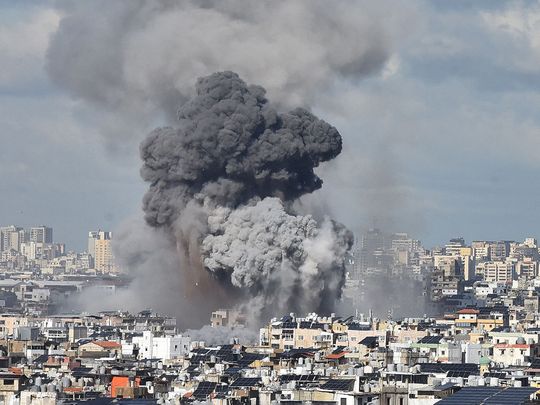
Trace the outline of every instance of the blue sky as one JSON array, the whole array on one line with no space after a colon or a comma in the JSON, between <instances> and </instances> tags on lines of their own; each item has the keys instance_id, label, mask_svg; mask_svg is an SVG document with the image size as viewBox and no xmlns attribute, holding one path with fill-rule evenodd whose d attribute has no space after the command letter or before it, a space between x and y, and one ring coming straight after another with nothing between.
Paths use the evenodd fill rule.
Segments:
<instances>
[{"instance_id":1,"label":"blue sky","mask_svg":"<svg viewBox=\"0 0 540 405\"><path fill-rule=\"evenodd\" d=\"M343 135L345 148L341 157L319 169L326 185L307 201L325 205L334 216L356 231L374 225L397 231L407 231L431 246L457 236L473 239L517 239L538 235L540 190L537 185L540 165L540 6L538 2L411 2L407 9L397 5L391 17L379 19L392 44L383 66L358 80L336 79L320 97L317 93L310 104L317 114L336 126ZM111 147L106 130L108 115L86 100L52 82L45 68L49 40L66 10L41 2L0 2L0 119L2 123L0 155L0 224L49 224L55 228L55 240L67 242L69 248L83 249L88 229L115 229L124 219L138 214L145 186L139 178L138 143L150 127L161 122L157 115L143 125L125 130L137 132Z\"/></svg>"}]
</instances>

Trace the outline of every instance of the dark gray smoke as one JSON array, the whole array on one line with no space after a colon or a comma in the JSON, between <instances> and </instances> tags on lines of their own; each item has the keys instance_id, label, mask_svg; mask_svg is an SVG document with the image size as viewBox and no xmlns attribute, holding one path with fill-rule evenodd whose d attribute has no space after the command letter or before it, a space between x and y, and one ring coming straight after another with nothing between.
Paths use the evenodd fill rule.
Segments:
<instances>
[{"instance_id":1,"label":"dark gray smoke","mask_svg":"<svg viewBox=\"0 0 540 405\"><path fill-rule=\"evenodd\" d=\"M152 225L171 224L181 212L178 207L184 207L198 192L203 197L209 197L221 205L236 206L254 197L278 196L285 200L291 200L320 188L323 181L313 172L319 163L333 158L341 152L341 136L335 128L301 108L280 115L267 101L264 88L257 86L247 86L234 72L222 72L199 79L196 86L196 96L183 105L178 114L180 125L177 129L168 127L155 130L141 145L141 154L144 164L141 172L143 179L151 184L149 192L145 195L144 206L147 221Z\"/></svg>"},{"instance_id":2,"label":"dark gray smoke","mask_svg":"<svg viewBox=\"0 0 540 405\"><path fill-rule=\"evenodd\" d=\"M215 297L221 305L240 295L261 312L270 304L272 311L329 311L340 294L344 278L344 253L349 249L352 237L344 227L328 219L318 222L310 216L302 216L293 211L292 204L297 198L320 188L323 182L313 171L319 164L337 156L341 150L341 136L335 128L302 108L279 114L265 98L265 90L258 86L249 86L233 72L221 72L199 79L196 86L196 95L181 107L178 113L180 126L155 129L141 145L142 178L151 184L144 200L146 219L151 226L165 228L175 238L178 253L182 258L185 281L194 301L209 303L209 297Z\"/></svg>"}]
</instances>

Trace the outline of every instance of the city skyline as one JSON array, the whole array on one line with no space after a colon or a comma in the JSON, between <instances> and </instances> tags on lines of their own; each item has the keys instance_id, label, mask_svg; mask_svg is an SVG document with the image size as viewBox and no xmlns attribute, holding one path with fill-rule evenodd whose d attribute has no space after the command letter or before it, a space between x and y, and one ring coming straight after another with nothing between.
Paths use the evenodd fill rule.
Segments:
<instances>
[{"instance_id":1,"label":"city skyline","mask_svg":"<svg viewBox=\"0 0 540 405\"><path fill-rule=\"evenodd\" d=\"M318 169L326 186L308 199L307 203L327 206L334 217L356 232L374 226L394 231L401 230L414 234L427 245L441 244L450 235L460 235L468 239L521 239L534 232L533 224L539 222L540 193L533 185L536 180L539 121L534 106L537 102L540 76L536 61L539 54L534 41L540 9L535 3L464 2L440 3L422 2L392 7L393 13L380 19L381 9L373 6L365 10L380 24L376 32L385 34L384 55L368 72L353 80L337 75L335 81L318 91L329 97L305 97L312 110L332 122L344 136L344 152L334 161ZM5 70L0 83L0 108L5 111L0 158L0 191L4 196L0 222L22 224L51 223L60 238L79 250L86 243L83 230L101 228L115 231L123 221L140 215L141 199L146 188L139 176L138 142L155 126L168 122L159 114L120 129L101 108L65 84L58 85L46 71L50 35L56 32L63 11L48 3L3 3L4 40L0 57ZM272 72L261 72L261 85L272 85ZM118 139L110 134L116 131L123 132ZM279 93L274 86L270 88L271 95ZM282 44L278 38L274 44L278 49ZM218 69L230 68L226 61ZM407 26L404 33L397 26Z\"/></svg>"},{"instance_id":2,"label":"city skyline","mask_svg":"<svg viewBox=\"0 0 540 405\"><path fill-rule=\"evenodd\" d=\"M483 238L467 238L462 235L449 235L438 243L434 244L428 244L419 238L414 234L410 233L405 230L388 230L383 228L371 227L355 234L354 246L360 246L365 235L373 230L382 232L387 235L405 235L418 241L421 245L427 249L436 249L444 246L451 241L458 239L463 239L465 243L470 243L478 241L488 241L497 242L502 241L517 242L526 240L530 238L537 239L537 236L531 232L517 238L497 238L493 237ZM113 232L99 227L89 228L95 230L86 230L82 231L80 246L76 246L73 242L69 241L57 236L56 228L50 224L44 225L38 225L28 222L28 226L23 223L8 223L0 223L0 229L10 227L22 228L25 230L29 230L33 228L37 228L46 227L54 231L54 243L60 243L66 246L66 251L83 252L89 252L88 247L89 235L103 233L107 235L112 235Z\"/></svg>"}]
</instances>

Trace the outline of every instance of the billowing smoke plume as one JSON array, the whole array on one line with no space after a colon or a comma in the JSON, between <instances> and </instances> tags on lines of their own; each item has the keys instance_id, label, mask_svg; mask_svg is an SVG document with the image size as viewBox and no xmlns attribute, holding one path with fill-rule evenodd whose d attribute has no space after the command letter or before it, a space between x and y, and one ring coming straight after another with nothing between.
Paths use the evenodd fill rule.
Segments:
<instances>
[{"instance_id":1,"label":"billowing smoke plume","mask_svg":"<svg viewBox=\"0 0 540 405\"><path fill-rule=\"evenodd\" d=\"M344 254L350 247L352 236L342 225L327 219L319 223L309 215L296 215L291 205L297 198L320 188L323 181L313 172L316 166L340 154L342 138L336 129L307 111L299 108L286 113L278 113L265 97L265 90L258 86L249 86L233 72L221 72L199 79L196 86L196 95L181 107L178 113L180 126L155 129L141 145L141 154L144 164L140 174L151 185L143 201L146 220L152 226L166 228L176 241L177 250L182 259L185 282L195 302L211 304L209 297L227 301L240 295L262 314L269 305L272 311L329 311L340 294L344 279Z\"/></svg>"},{"instance_id":2,"label":"billowing smoke plume","mask_svg":"<svg viewBox=\"0 0 540 405\"><path fill-rule=\"evenodd\" d=\"M225 70L236 70L246 81L262 84L281 111L296 106L310 106L320 111L348 112L348 117L357 117L357 103L343 99L343 91L366 77L379 74L387 64L397 42L410 30L412 18L403 6L384 1L340 0L330 3L324 0L283 0L254 2L249 0L98 0L90 2L55 2L61 21L48 46L46 68L52 82L82 103L77 103L79 115L89 121L94 133L101 133L107 145L132 152L139 139L158 123L175 126L177 107L193 97L193 84L198 77ZM339 153L341 139L335 130L302 109L273 117L260 88L249 87L250 103L240 108L256 115L245 123L232 118L223 101L219 105L232 128L222 128L219 140L228 162L216 154L214 138L190 146L188 137L179 142L172 128L161 129L145 142L143 176L152 186L145 200L146 224L128 222L116 236L115 258L136 279L115 306L122 307L129 301L133 307L154 309L178 315L180 320L188 314L205 324L206 309L216 306L208 299L195 306L185 292L175 294L178 285L214 291L209 295L225 307L231 289L251 297L270 288L263 283L281 283L280 295L291 296L284 290L294 288L289 280L317 266L323 267L340 257L343 230L323 215L311 219L317 224L310 232L294 234L298 256L286 251L279 271L266 259L254 274L272 274L271 278L257 277L240 277L242 287L234 286L243 266L233 269L226 265L231 262L231 232L220 234L224 226L209 217L232 224L243 209L252 216L266 198L275 197L280 200L266 203L277 216L292 220L300 211L297 197L317 189L322 184L311 168ZM193 101L181 112L180 130L193 135L225 123L214 117L207 121L199 118ZM256 248L266 252L258 257L270 257L278 241L272 239L267 250L255 231L248 236L254 239L242 245L244 267L249 267ZM348 146L358 145L350 157L359 178L372 177L368 171L358 169L357 161L369 155L363 138L349 136ZM334 197L332 204L345 221L358 218L356 204L341 206ZM340 270L323 273L329 289L339 290ZM115 305L89 295L87 302L109 310ZM290 136L290 148L272 148L274 140L284 141ZM324 203L314 202L309 210L325 214ZM350 169L326 175L341 181ZM196 121L200 126L195 132L182 129ZM349 189L337 188L339 195L352 196ZM176 146L179 156L161 150ZM174 246L179 253L173 257L164 257ZM298 125L306 125L302 139L298 135ZM308 137L321 134L327 139L323 142ZM267 125L268 140L258 143L267 136L259 131ZM236 135L244 149L234 147ZM298 267L299 257L305 257L304 266ZM239 91L237 96L246 97L245 91ZM307 127L321 126L317 132ZM375 162L387 156L375 156ZM248 141L240 139L248 133Z\"/></svg>"},{"instance_id":3,"label":"billowing smoke plume","mask_svg":"<svg viewBox=\"0 0 540 405\"><path fill-rule=\"evenodd\" d=\"M90 2L57 2L62 17L58 30L52 37L48 52L47 69L53 82L77 98L88 102L100 112L99 128L109 143L122 146L126 140L137 136L137 128L154 126L156 121L169 118L173 122L179 100L187 100L192 94L192 85L198 77L222 70L235 70L246 80L264 85L273 101L285 106L310 105L339 79L354 80L379 72L392 52L396 27L403 26L392 21L403 17L399 5L359 0L338 0L330 3L324 0L266 0L254 2L250 0L115 0L97 0Z\"/></svg>"},{"instance_id":4,"label":"billowing smoke plume","mask_svg":"<svg viewBox=\"0 0 540 405\"><path fill-rule=\"evenodd\" d=\"M235 206L254 197L280 196L287 201L321 188L322 182L312 170L321 162L334 158L341 150L341 137L336 129L305 110L299 108L287 113L279 114L266 101L264 88L257 86L247 86L234 72L223 72L197 80L196 96L182 106L178 113L181 126L177 129L168 127L155 130L141 145L141 154L144 164L141 172L143 179L152 183L144 201L147 221L153 225L171 224L181 212L177 207L184 207L198 192L203 197L208 196L225 206Z\"/></svg>"}]
</instances>

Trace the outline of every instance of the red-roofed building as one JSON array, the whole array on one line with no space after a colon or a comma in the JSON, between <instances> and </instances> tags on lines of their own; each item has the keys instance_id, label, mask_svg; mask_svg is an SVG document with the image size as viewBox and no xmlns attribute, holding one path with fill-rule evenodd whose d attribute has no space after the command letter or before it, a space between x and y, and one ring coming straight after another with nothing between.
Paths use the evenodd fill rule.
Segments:
<instances>
[{"instance_id":1,"label":"red-roofed building","mask_svg":"<svg viewBox=\"0 0 540 405\"><path fill-rule=\"evenodd\" d=\"M492 360L497 363L501 363L512 366L522 366L530 363L533 359L538 357L540 351L539 349L539 345L535 343L530 344L528 343L500 343L494 345Z\"/></svg>"},{"instance_id":2,"label":"red-roofed building","mask_svg":"<svg viewBox=\"0 0 540 405\"><path fill-rule=\"evenodd\" d=\"M466 333L466 332L471 330L477 327L479 310L472 308L464 308L457 311L457 317L455 320L455 325L456 329Z\"/></svg>"},{"instance_id":3,"label":"red-roofed building","mask_svg":"<svg viewBox=\"0 0 540 405\"><path fill-rule=\"evenodd\" d=\"M342 351L344 352L334 353L330 354L326 356L327 359L334 360L343 358L346 356L347 352L346 352Z\"/></svg>"},{"instance_id":4,"label":"red-roofed building","mask_svg":"<svg viewBox=\"0 0 540 405\"><path fill-rule=\"evenodd\" d=\"M147 391L146 387L141 387L141 381L140 377L133 378L126 376L113 376L111 383L111 387L110 396L113 398L143 398L147 396Z\"/></svg>"},{"instance_id":5,"label":"red-roofed building","mask_svg":"<svg viewBox=\"0 0 540 405\"><path fill-rule=\"evenodd\" d=\"M8 368L8 371L16 375L23 375L23 369L21 368L15 367L12 367Z\"/></svg>"},{"instance_id":6,"label":"red-roofed building","mask_svg":"<svg viewBox=\"0 0 540 405\"><path fill-rule=\"evenodd\" d=\"M341 351L339 352L335 352L330 354L326 356L326 359L330 361L329 362L334 364L337 365L341 364L345 364L348 360L346 356L348 352L346 351Z\"/></svg>"}]
</instances>

